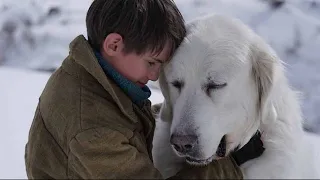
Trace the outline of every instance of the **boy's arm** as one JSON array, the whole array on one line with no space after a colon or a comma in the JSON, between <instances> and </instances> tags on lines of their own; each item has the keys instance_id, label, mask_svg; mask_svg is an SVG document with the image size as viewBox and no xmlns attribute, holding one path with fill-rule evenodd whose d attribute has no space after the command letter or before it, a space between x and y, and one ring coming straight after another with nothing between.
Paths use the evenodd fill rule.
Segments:
<instances>
[{"instance_id":1,"label":"boy's arm","mask_svg":"<svg viewBox=\"0 0 320 180\"><path fill-rule=\"evenodd\" d=\"M69 158L69 178L94 179L102 178L104 179L108 178L117 179L119 178L124 179L134 178L141 179L163 179L159 171L154 166L148 155L142 152L140 152L133 146L129 144L129 140L121 133L117 131L105 128L102 133L98 133L98 131L94 129L88 130L79 134L73 139L71 141L69 145L70 149ZM187 167L181 171L175 176L168 179L183 179L187 178L206 179L217 179L222 178L243 179L241 171L234 161L230 158L226 158L212 162L209 166L200 167Z\"/></svg>"}]
</instances>

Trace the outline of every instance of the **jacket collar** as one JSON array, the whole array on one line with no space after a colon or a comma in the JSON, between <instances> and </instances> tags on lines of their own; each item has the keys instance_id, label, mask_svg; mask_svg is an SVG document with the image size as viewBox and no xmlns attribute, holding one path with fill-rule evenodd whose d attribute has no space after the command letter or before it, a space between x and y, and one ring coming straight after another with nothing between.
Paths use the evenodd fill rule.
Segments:
<instances>
[{"instance_id":1,"label":"jacket collar","mask_svg":"<svg viewBox=\"0 0 320 180\"><path fill-rule=\"evenodd\" d=\"M110 78L112 78L131 99L134 103L141 107L142 106L144 101L146 100L150 97L151 93L150 89L145 84L142 88L132 82L126 78L112 67L113 66L107 62L99 52L95 51L95 55L100 65L104 71L106 75Z\"/></svg>"},{"instance_id":2,"label":"jacket collar","mask_svg":"<svg viewBox=\"0 0 320 180\"><path fill-rule=\"evenodd\" d=\"M99 82L107 92L108 92L124 114L133 121L137 123L137 118L134 112L133 108L133 104L129 97L118 87L116 85L112 84L110 79L106 76L97 59L95 55L93 50L83 35L79 35L70 43L69 48L70 50L69 55L75 62L81 66Z\"/></svg>"}]
</instances>

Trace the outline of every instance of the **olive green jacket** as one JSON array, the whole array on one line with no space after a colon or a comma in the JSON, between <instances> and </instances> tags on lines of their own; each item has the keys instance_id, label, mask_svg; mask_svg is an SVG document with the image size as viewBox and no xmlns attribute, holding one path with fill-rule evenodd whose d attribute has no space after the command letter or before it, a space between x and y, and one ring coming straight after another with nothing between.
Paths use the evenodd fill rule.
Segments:
<instances>
[{"instance_id":1,"label":"olive green jacket","mask_svg":"<svg viewBox=\"0 0 320 180\"><path fill-rule=\"evenodd\" d=\"M25 152L25 161L28 178L35 179L127 179L161 179L161 173L153 166L151 150L155 122L150 109L150 101L146 101L142 109L137 107L123 91L111 80L104 73L84 36L80 35L71 42L69 55L63 62L60 68L55 71L49 79L41 95L30 130ZM242 178L242 173L233 160L228 157L222 160L216 161L205 167L187 167L176 175L175 179L196 178L229 178L238 179Z\"/></svg>"}]
</instances>

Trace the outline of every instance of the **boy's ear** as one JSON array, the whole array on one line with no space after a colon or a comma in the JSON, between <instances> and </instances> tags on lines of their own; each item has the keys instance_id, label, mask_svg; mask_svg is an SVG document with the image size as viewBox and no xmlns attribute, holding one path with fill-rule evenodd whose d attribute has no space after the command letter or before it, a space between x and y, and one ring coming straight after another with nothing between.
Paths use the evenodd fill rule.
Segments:
<instances>
[{"instance_id":1,"label":"boy's ear","mask_svg":"<svg viewBox=\"0 0 320 180\"><path fill-rule=\"evenodd\" d=\"M103 51L109 56L114 56L118 54L116 53L122 52L123 48L124 48L124 44L123 39L121 35L117 33L111 33L104 39L103 44Z\"/></svg>"}]
</instances>

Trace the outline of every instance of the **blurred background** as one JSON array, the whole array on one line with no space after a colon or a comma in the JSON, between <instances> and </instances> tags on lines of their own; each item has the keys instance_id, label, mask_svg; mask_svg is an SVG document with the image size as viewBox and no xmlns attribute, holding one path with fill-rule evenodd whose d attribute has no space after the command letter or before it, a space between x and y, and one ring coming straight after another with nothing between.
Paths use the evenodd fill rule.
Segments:
<instances>
[{"instance_id":1,"label":"blurred background","mask_svg":"<svg viewBox=\"0 0 320 180\"><path fill-rule=\"evenodd\" d=\"M0 148L0 178L25 178L23 154L28 132L39 96L49 76L61 63L67 55L70 41L80 34L86 35L85 22L86 12L93 0L0 0L0 128ZM320 6L320 0L174 0L187 22L199 16L211 13L227 14L238 18L248 25L271 45L286 64L288 78L293 88L301 92L301 102L305 123L304 127L307 132L316 135L320 135ZM158 91L154 83L150 83L153 91ZM316 143L320 145L320 138Z\"/></svg>"}]
</instances>

